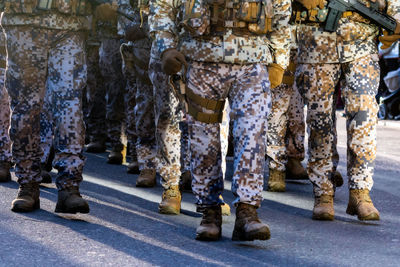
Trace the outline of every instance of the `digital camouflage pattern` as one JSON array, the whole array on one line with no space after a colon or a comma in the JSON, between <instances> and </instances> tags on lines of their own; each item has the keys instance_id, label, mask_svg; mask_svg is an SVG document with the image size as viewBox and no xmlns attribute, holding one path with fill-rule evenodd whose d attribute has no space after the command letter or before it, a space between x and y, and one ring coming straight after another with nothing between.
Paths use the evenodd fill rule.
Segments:
<instances>
[{"instance_id":1,"label":"digital camouflage pattern","mask_svg":"<svg viewBox=\"0 0 400 267\"><path fill-rule=\"evenodd\" d=\"M127 106L133 107L135 108L127 110L128 122L128 129L132 129L133 124L135 132L131 131L131 135L136 135L136 152L140 170L145 169L153 169L157 167L156 154L157 154L155 134L154 109L153 88L148 76L147 66L150 59L150 46L141 48L132 46L132 43L124 43L121 47L121 51L123 59L123 71L128 82L126 102L127 101ZM135 106L131 105L135 102ZM137 62L139 62L145 63L143 64ZM146 67L144 69L140 67Z\"/></svg>"},{"instance_id":2,"label":"digital camouflage pattern","mask_svg":"<svg viewBox=\"0 0 400 267\"><path fill-rule=\"evenodd\" d=\"M9 134L10 122L10 102L8 93L5 87L5 74L7 58L6 41L4 33L1 30L0 35L0 161L8 162L12 162L11 149L11 143Z\"/></svg>"},{"instance_id":3,"label":"digital camouflage pattern","mask_svg":"<svg viewBox=\"0 0 400 267\"><path fill-rule=\"evenodd\" d=\"M107 139L106 116L106 89L103 77L100 72L99 57L100 42L89 39L86 45L87 65L87 81L86 85L87 105L87 120L86 124L87 128L86 131L90 141L93 142L103 142Z\"/></svg>"},{"instance_id":4,"label":"digital camouflage pattern","mask_svg":"<svg viewBox=\"0 0 400 267\"><path fill-rule=\"evenodd\" d=\"M206 62L215 62L237 64L262 63L267 64L274 62L285 68L288 64L289 53L290 49L290 26L288 22L291 12L291 0L272 0L272 6L273 13L272 24L273 31L267 35L246 34L244 37L239 34L234 34L233 28L226 28L222 35L205 33L200 36L191 36L189 32L184 30L180 31L179 22L175 24L178 19L177 13L183 12L186 0L154 0L150 10L152 15L149 19L150 27L150 31L154 36L160 54L167 49L173 48L177 48L186 56L193 61ZM199 23L195 19L193 23ZM209 13L205 11L204 16Z\"/></svg>"},{"instance_id":5,"label":"digital camouflage pattern","mask_svg":"<svg viewBox=\"0 0 400 267\"><path fill-rule=\"evenodd\" d=\"M235 203L241 202L259 206L262 199L264 168L265 140L267 125L267 117L270 106L268 72L263 64L236 65L230 64L193 62L189 69L187 86L198 95L218 100L228 97L231 111L230 116L234 120L232 132L235 144L233 174L232 191L236 197ZM221 161L220 123L210 124L196 121L188 114L189 122L190 143L191 153L191 169L193 178L192 189L197 198L197 204L201 206L206 205L214 205L223 201L219 198L224 186Z\"/></svg>"},{"instance_id":6,"label":"digital camouflage pattern","mask_svg":"<svg viewBox=\"0 0 400 267\"><path fill-rule=\"evenodd\" d=\"M329 195L334 195L335 189L331 179L339 158L336 149L336 134L334 110L335 96L335 88L342 74L345 79L342 94L345 104L345 111L347 122L347 171L350 189L366 189L371 190L373 183L374 162L376 155L376 142L377 104L375 98L379 84L380 71L378 62L376 40L379 31L377 27L354 12L352 15L340 18L338 30L333 33L324 32L321 27L305 23L297 26L297 36L299 56L296 74L297 85L305 91L305 97L308 104L307 124L309 125L309 154L308 171L310 179L314 185L314 196ZM387 0L387 14L400 20L400 1Z\"/></svg>"},{"instance_id":7,"label":"digital camouflage pattern","mask_svg":"<svg viewBox=\"0 0 400 267\"><path fill-rule=\"evenodd\" d=\"M126 83L122 71L122 59L120 51L120 39L109 38L107 39L101 39L101 44L99 50L99 65L100 72L103 78L106 93L105 97L106 101L106 126L108 135L111 145L115 151L122 151L123 147L121 137L124 132L125 122L125 116L124 99Z\"/></svg>"},{"instance_id":8,"label":"digital camouflage pattern","mask_svg":"<svg viewBox=\"0 0 400 267\"><path fill-rule=\"evenodd\" d=\"M56 182L58 189L78 186L82 179L82 172L84 161L82 153L85 132L83 121L81 100L82 92L86 79L86 67L84 47L85 36L83 32L77 32L66 30L37 28L28 25L24 26L5 26L7 37L7 49L9 53L6 77L6 86L11 99L12 115L10 136L13 141L13 156L16 162L15 172L20 184L41 181L40 170L40 161L42 154L40 146L40 115L46 90L51 91L52 110L55 133L54 145L56 153L54 165L58 172Z\"/></svg>"},{"instance_id":9,"label":"digital camouflage pattern","mask_svg":"<svg viewBox=\"0 0 400 267\"><path fill-rule=\"evenodd\" d=\"M309 154L308 169L309 177L314 185L314 192L315 196L328 195L334 195L335 188L331 180L338 157L335 151L336 143L336 133L334 112L335 94L335 87L341 75L345 76L346 86L342 88L342 93L345 100L345 111L347 122L348 146L348 153L347 164L349 184L349 189L366 189L371 190L373 183L372 179L376 154L376 135L377 113L378 108L375 98L379 83L379 64L373 54L348 63L338 64L300 64L297 70L299 74L297 78L298 85L306 89L305 94L308 104L307 122L309 129Z\"/></svg>"},{"instance_id":10,"label":"digital camouflage pattern","mask_svg":"<svg viewBox=\"0 0 400 267\"><path fill-rule=\"evenodd\" d=\"M149 71L150 79L153 85L154 104L155 114L156 135L158 155L158 171L163 180L163 186L166 190L171 186L179 184L181 173L181 131L178 124L182 121L182 112L178 100L173 93L168 81L169 77L162 71L162 66L161 61L159 58L152 56L150 60Z\"/></svg>"},{"instance_id":11,"label":"digital camouflage pattern","mask_svg":"<svg viewBox=\"0 0 400 267\"><path fill-rule=\"evenodd\" d=\"M53 113L52 102L52 94L51 90L46 90L42 110L40 114L40 144L43 154L41 158L41 163L45 165L49 157L51 148L53 144L54 132L53 116L52 111Z\"/></svg>"}]
</instances>

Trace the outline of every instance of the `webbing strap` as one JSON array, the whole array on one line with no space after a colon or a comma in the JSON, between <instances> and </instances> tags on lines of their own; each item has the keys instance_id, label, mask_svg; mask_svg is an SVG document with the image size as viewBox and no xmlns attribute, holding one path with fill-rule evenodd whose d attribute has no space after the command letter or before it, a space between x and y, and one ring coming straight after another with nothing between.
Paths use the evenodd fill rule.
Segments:
<instances>
[{"instance_id":1,"label":"webbing strap","mask_svg":"<svg viewBox=\"0 0 400 267\"><path fill-rule=\"evenodd\" d=\"M218 101L210 99L207 99L195 94L190 88L186 87L186 94L189 99L194 103L202 107L212 111L218 112L222 112L222 111L224 107L225 101Z\"/></svg>"},{"instance_id":2,"label":"webbing strap","mask_svg":"<svg viewBox=\"0 0 400 267\"><path fill-rule=\"evenodd\" d=\"M187 111L195 120L206 123L221 123L223 114L222 112L216 113L205 113L196 108L195 106L188 104L188 109Z\"/></svg>"}]
</instances>

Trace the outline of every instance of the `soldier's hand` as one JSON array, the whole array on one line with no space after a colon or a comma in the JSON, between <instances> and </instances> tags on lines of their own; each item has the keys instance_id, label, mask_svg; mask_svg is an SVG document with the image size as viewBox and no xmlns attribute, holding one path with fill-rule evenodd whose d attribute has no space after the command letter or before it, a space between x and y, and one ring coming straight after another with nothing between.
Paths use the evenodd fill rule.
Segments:
<instances>
[{"instance_id":1,"label":"soldier's hand","mask_svg":"<svg viewBox=\"0 0 400 267\"><path fill-rule=\"evenodd\" d=\"M117 11L118 5L113 5L109 3L105 3L97 6L95 10L94 15L97 20L108 21L117 21L117 16L118 18Z\"/></svg>"},{"instance_id":2,"label":"soldier's hand","mask_svg":"<svg viewBox=\"0 0 400 267\"><path fill-rule=\"evenodd\" d=\"M318 7L321 9L323 9L325 5L325 0L295 0L298 2L302 4L305 8L309 10Z\"/></svg>"},{"instance_id":3,"label":"soldier's hand","mask_svg":"<svg viewBox=\"0 0 400 267\"><path fill-rule=\"evenodd\" d=\"M386 31L383 32L384 35L379 37L379 41L383 44L382 45L381 49L386 49L390 47L393 43L400 39L400 34L398 34L388 35L388 32Z\"/></svg>"},{"instance_id":4,"label":"soldier's hand","mask_svg":"<svg viewBox=\"0 0 400 267\"><path fill-rule=\"evenodd\" d=\"M281 84L283 79L284 71L284 69L279 65L275 63L273 63L268 66L268 68L269 78L271 86L271 88L275 88Z\"/></svg>"},{"instance_id":5,"label":"soldier's hand","mask_svg":"<svg viewBox=\"0 0 400 267\"><path fill-rule=\"evenodd\" d=\"M163 52L161 60L162 60L162 67L164 72L169 75L175 74L181 70L183 64L187 69L187 63L183 54L176 50L177 49L171 48L173 49L168 49Z\"/></svg>"},{"instance_id":6,"label":"soldier's hand","mask_svg":"<svg viewBox=\"0 0 400 267\"><path fill-rule=\"evenodd\" d=\"M146 34L142 27L139 26L141 25L135 24L129 24L125 29L125 40L130 41L135 41L143 39L146 37Z\"/></svg>"}]
</instances>

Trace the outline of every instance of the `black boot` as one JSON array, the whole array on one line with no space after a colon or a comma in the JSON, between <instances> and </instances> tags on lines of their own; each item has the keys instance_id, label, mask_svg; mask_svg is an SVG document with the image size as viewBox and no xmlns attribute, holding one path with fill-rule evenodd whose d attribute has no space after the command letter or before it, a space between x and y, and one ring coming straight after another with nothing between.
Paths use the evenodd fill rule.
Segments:
<instances>
[{"instance_id":1,"label":"black boot","mask_svg":"<svg viewBox=\"0 0 400 267\"><path fill-rule=\"evenodd\" d=\"M79 190L76 186L71 188L61 189L58 193L58 200L56 205L55 212L60 213L72 213L74 214L79 212L82 213L89 213L89 206L86 200L83 199L79 192Z\"/></svg>"}]
</instances>

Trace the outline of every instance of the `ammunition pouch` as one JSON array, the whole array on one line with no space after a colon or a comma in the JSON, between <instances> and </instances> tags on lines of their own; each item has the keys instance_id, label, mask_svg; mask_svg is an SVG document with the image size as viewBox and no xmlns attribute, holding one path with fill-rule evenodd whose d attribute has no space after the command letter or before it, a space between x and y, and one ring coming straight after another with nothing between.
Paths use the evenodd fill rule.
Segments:
<instances>
[{"instance_id":1,"label":"ammunition pouch","mask_svg":"<svg viewBox=\"0 0 400 267\"><path fill-rule=\"evenodd\" d=\"M271 31L272 27L272 22L273 12L271 0L187 0L183 6L181 25L189 32L192 37L223 34L228 28L243 34L261 35Z\"/></svg>"},{"instance_id":2,"label":"ammunition pouch","mask_svg":"<svg viewBox=\"0 0 400 267\"><path fill-rule=\"evenodd\" d=\"M225 101L221 101L209 99L197 95L189 88L186 85L185 79L184 79L178 75L171 75L169 81L169 82L174 94L183 106L183 110L188 114L192 116L195 120L200 122L213 124L214 123L221 123L222 121ZM214 113L206 113L202 111L202 107L213 112Z\"/></svg>"},{"instance_id":3,"label":"ammunition pouch","mask_svg":"<svg viewBox=\"0 0 400 267\"><path fill-rule=\"evenodd\" d=\"M67 14L84 16L90 14L91 9L90 5L87 0L5 0L5 11L11 14L30 14L39 13L43 11L53 10L63 14Z\"/></svg>"},{"instance_id":4,"label":"ammunition pouch","mask_svg":"<svg viewBox=\"0 0 400 267\"><path fill-rule=\"evenodd\" d=\"M282 80L282 83L287 85L292 86L294 83L294 75L296 68L296 63L290 61L289 65L286 69Z\"/></svg>"}]
</instances>

